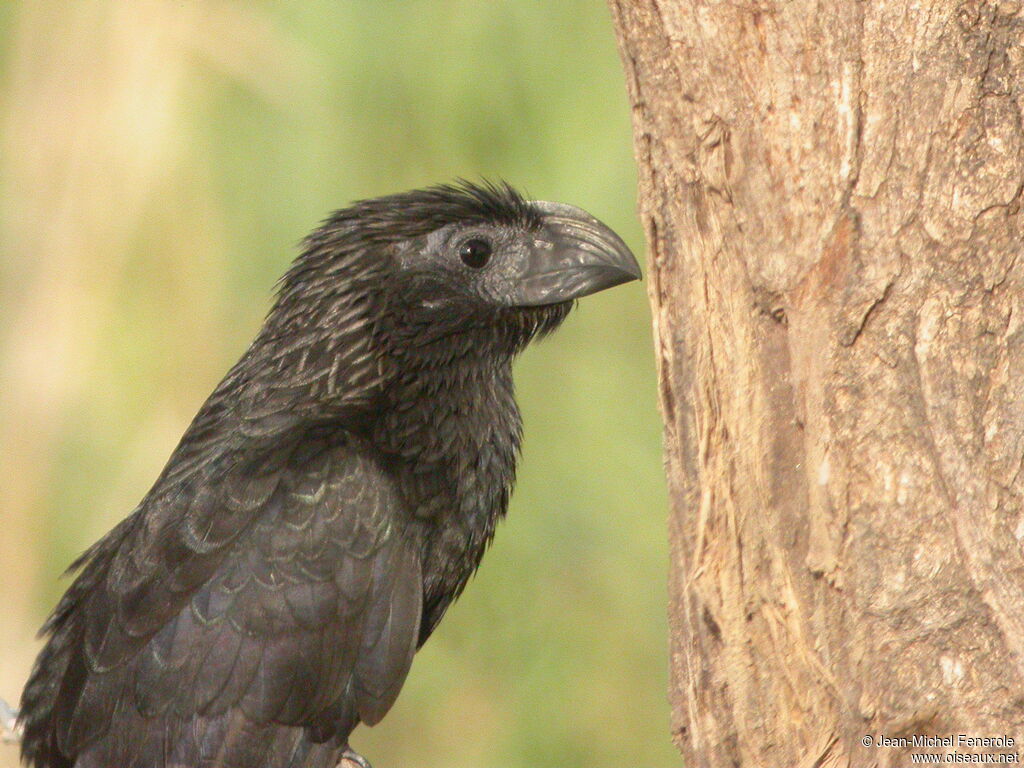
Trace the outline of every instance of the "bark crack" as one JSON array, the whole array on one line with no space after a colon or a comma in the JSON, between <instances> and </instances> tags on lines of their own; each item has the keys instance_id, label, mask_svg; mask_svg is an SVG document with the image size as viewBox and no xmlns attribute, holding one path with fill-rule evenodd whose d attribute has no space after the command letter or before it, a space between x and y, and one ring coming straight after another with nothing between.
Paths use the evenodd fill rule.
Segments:
<instances>
[{"instance_id":1,"label":"bark crack","mask_svg":"<svg viewBox=\"0 0 1024 768\"><path fill-rule=\"evenodd\" d=\"M889 297L898 274L887 281L883 288L881 293L877 298L873 300L863 312L859 323L852 333L845 338L841 338L840 343L846 347L854 346L866 328L871 318L876 312L886 301Z\"/></svg>"}]
</instances>

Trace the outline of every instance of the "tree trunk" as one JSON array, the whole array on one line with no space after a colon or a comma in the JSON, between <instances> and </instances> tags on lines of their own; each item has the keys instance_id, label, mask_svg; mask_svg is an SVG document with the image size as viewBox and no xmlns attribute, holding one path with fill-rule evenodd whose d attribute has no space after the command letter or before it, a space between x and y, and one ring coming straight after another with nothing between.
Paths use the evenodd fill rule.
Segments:
<instances>
[{"instance_id":1,"label":"tree trunk","mask_svg":"<svg viewBox=\"0 0 1024 768\"><path fill-rule=\"evenodd\" d=\"M674 735L688 766L905 766L912 751L1017 754L1024 739L1024 292L1024 230L1020 208L1024 171L1024 15L1020 0L988 3L973 0L811 1L612 0L634 117L642 218L649 243L649 288L654 318L671 496L671 696ZM878 746L881 737L954 736L953 747ZM1016 745L985 748L956 741L958 736L1015 738Z\"/></svg>"}]
</instances>

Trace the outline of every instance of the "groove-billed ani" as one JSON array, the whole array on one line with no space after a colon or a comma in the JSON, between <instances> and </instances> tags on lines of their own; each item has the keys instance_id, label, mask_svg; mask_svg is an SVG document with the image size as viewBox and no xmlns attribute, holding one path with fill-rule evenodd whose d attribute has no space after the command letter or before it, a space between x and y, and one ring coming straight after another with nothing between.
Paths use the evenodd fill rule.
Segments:
<instances>
[{"instance_id":1,"label":"groove-billed ani","mask_svg":"<svg viewBox=\"0 0 1024 768\"><path fill-rule=\"evenodd\" d=\"M578 297L639 277L639 267L625 244L608 228L580 209L556 203L528 202L508 186L461 183L365 201L334 214L305 241L258 336L199 411L155 484L135 511L73 564L79 573L43 629L48 638L22 696L23 759L36 768L286 768L335 766L343 755L360 762L347 743L356 723L376 724L393 704L413 658L476 568L508 503L522 430L511 377L511 360L529 341L558 327Z\"/></svg>"}]
</instances>

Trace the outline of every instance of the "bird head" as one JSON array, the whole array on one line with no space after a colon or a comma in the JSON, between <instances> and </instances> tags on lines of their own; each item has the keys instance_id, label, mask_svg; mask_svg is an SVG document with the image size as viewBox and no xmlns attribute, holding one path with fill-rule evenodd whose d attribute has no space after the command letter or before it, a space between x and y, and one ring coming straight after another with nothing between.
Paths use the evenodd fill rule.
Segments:
<instances>
[{"instance_id":1,"label":"bird head","mask_svg":"<svg viewBox=\"0 0 1024 768\"><path fill-rule=\"evenodd\" d=\"M575 299L641 277L637 261L625 243L608 227L580 208L560 203L527 200L508 185L462 183L458 185L443 185L359 202L335 214L307 240L306 258L298 261L285 283L302 284L318 277L308 262L319 265L320 277L329 280L343 269L369 292L380 291L395 325L406 324L418 334L429 328L432 336L456 334L460 329L504 326L521 332L517 349L534 335L552 330L566 315Z\"/></svg>"},{"instance_id":2,"label":"bird head","mask_svg":"<svg viewBox=\"0 0 1024 768\"><path fill-rule=\"evenodd\" d=\"M400 365L430 364L477 352L502 360L519 352L532 338L550 332L564 320L576 299L640 277L639 265L627 246L611 229L580 208L564 204L528 200L506 184L460 182L361 201L335 213L306 239L302 253L281 281L278 298L265 326L262 347L272 349L279 373L290 367L289 360L333 367L349 392L367 390L388 364L380 356L401 357Z\"/></svg>"}]
</instances>

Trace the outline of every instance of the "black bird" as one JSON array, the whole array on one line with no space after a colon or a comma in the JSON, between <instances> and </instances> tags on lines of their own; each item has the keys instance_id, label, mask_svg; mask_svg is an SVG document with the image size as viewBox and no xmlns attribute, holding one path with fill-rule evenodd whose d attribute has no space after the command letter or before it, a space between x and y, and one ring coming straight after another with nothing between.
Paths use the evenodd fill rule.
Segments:
<instances>
[{"instance_id":1,"label":"black bird","mask_svg":"<svg viewBox=\"0 0 1024 768\"><path fill-rule=\"evenodd\" d=\"M35 768L329 768L343 758L368 766L347 744L357 723L376 724L394 703L417 648L424 643L477 567L509 500L522 430L510 373L512 360L532 339L556 329L579 297L641 277L636 260L619 237L579 207L526 200L509 186L460 182L356 203L336 213L306 239L302 252L282 279L274 305L254 342L202 406L156 482L134 512L76 560L77 576L42 629L47 638L21 698L22 759Z\"/></svg>"}]
</instances>

